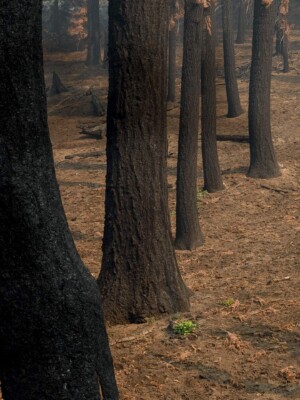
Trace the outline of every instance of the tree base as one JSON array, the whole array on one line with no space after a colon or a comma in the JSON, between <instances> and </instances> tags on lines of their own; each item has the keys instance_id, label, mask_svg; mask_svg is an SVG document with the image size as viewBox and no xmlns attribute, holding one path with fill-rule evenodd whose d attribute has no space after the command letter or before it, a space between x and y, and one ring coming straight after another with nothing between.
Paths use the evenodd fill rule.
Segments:
<instances>
[{"instance_id":1,"label":"tree base","mask_svg":"<svg viewBox=\"0 0 300 400\"><path fill-rule=\"evenodd\" d=\"M191 251L197 248L202 246L204 243L204 238L202 234L199 237L195 238L193 238L179 237L175 239L174 245L177 250L189 250Z\"/></svg>"},{"instance_id":2,"label":"tree base","mask_svg":"<svg viewBox=\"0 0 300 400\"><path fill-rule=\"evenodd\" d=\"M269 179L281 176L281 173L279 167L275 165L275 166L267 168L265 166L264 169L261 165L259 166L250 166L246 176L251 178L258 179Z\"/></svg>"}]
</instances>

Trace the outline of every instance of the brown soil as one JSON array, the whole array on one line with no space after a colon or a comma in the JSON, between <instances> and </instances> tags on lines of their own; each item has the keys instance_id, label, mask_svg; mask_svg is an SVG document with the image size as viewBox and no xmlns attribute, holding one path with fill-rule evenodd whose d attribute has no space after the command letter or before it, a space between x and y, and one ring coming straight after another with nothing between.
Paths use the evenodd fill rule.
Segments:
<instances>
[{"instance_id":1,"label":"brown soil","mask_svg":"<svg viewBox=\"0 0 300 400\"><path fill-rule=\"evenodd\" d=\"M121 399L253 400L257 398L267 400L300 399L300 280L299 276L300 244L299 181L300 127L300 31L294 31L292 38L292 53L291 72L287 74L280 73L280 58L274 59L272 94L272 118L273 136L282 176L266 181L249 179L245 175L249 162L249 149L247 143L218 142L219 154L226 190L215 194L206 194L199 189L199 203L201 225L206 238L205 245L195 251L177 252L177 257L184 280L193 291L191 312L159 320L149 320L147 324L108 327ZM46 55L45 64L47 86L54 68L70 91L49 99L49 122L58 179L67 216L79 253L94 276L98 276L101 259L101 242L103 229L105 182L105 140L95 140L79 133L81 126L92 126L104 123L106 118L92 117L90 87L106 103L107 73L104 69L84 67L84 53ZM170 211L173 230L175 223L175 198L176 164L179 112L179 103L169 106L168 117L169 154L168 160L170 189L169 194ZM226 119L226 99L224 81L220 76L217 83L218 95L218 134L247 134L247 113L236 119ZM243 107L247 110L248 76L251 46L250 41L236 47L240 91ZM199 325L192 334L185 336L176 335L168 328L171 320L193 320ZM199 166L199 188L203 185L201 170ZM218 58L220 65L222 56L219 49Z\"/></svg>"}]
</instances>

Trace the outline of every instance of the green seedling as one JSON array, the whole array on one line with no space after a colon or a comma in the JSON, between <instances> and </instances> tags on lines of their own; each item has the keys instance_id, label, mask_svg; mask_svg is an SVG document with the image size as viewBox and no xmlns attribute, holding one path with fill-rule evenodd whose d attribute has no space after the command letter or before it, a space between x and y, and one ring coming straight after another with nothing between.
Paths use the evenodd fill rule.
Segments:
<instances>
[{"instance_id":1,"label":"green seedling","mask_svg":"<svg viewBox=\"0 0 300 400\"><path fill-rule=\"evenodd\" d=\"M192 321L182 321L184 322L179 322L174 325L173 328L174 333L182 335L188 335L195 331L196 327L197 329L197 324Z\"/></svg>"},{"instance_id":2,"label":"green seedling","mask_svg":"<svg viewBox=\"0 0 300 400\"><path fill-rule=\"evenodd\" d=\"M235 299L230 298L228 299L227 299L223 301L222 300L219 304L225 307L229 307L233 305L235 301L233 300Z\"/></svg>"},{"instance_id":3,"label":"green seedling","mask_svg":"<svg viewBox=\"0 0 300 400\"><path fill-rule=\"evenodd\" d=\"M203 190L202 188L199 188L197 192L197 200L199 201L208 194L207 190Z\"/></svg>"}]
</instances>

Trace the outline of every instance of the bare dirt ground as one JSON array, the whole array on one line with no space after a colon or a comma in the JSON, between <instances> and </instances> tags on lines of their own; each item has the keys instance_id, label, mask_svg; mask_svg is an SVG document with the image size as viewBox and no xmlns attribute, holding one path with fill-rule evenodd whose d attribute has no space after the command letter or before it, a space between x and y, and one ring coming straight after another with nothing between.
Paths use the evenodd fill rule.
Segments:
<instances>
[{"instance_id":1,"label":"bare dirt ground","mask_svg":"<svg viewBox=\"0 0 300 400\"><path fill-rule=\"evenodd\" d=\"M183 315L175 315L159 320L149 320L148 324L108 327L121 399L214 400L271 400L300 399L300 273L299 157L300 153L300 31L293 31L291 49L291 73L282 74L280 58L274 58L272 93L272 123L274 142L282 173L281 177L266 181L249 179L245 175L249 162L249 149L247 144L228 142L218 142L220 162L227 190L214 194L202 193L201 155L199 150L199 205L201 225L206 238L205 245L197 250L177 252L177 258L184 280L194 293L191 299L191 311ZM90 86L106 103L107 85L107 72L101 68L87 68L84 64L84 53L46 55L45 62L47 86L51 80L50 73L55 69L69 89L68 93L49 98L49 122L58 179L67 216L79 253L94 276L99 274L104 214L105 173L105 140L96 140L79 134L80 126L94 126L105 122L105 118L92 117ZM177 102L168 110L168 134L169 138L168 179L171 186L169 194L170 212L173 231L175 224L175 193L179 106ZM218 77L218 134L247 134L247 112L237 119L227 119L225 87L222 77ZM251 45L249 41L236 47L240 91L243 107L247 110L249 64ZM193 334L182 337L174 334L168 328L170 320L194 320L199 325ZM219 47L218 62L221 66L222 53Z\"/></svg>"}]
</instances>

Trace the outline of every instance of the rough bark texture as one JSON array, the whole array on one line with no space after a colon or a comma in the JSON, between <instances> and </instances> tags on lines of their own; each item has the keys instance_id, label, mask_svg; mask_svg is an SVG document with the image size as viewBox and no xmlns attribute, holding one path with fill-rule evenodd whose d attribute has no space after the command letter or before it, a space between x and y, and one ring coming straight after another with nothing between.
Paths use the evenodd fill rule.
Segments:
<instances>
[{"instance_id":1,"label":"rough bark texture","mask_svg":"<svg viewBox=\"0 0 300 400\"><path fill-rule=\"evenodd\" d=\"M277 176L280 174L273 146L271 133L270 110L270 97L271 81L272 59L273 36L274 22L274 3L268 6L262 5L262 0L255 0L254 9L253 39L251 71L250 76L249 99L249 129L250 151L250 164L248 176L255 178L269 178Z\"/></svg>"},{"instance_id":2,"label":"rough bark texture","mask_svg":"<svg viewBox=\"0 0 300 400\"><path fill-rule=\"evenodd\" d=\"M0 333L1 356L0 361L0 378L4 400L70 400L79 399L96 400L100 399L98 379L99 374L104 399L118 399L110 353L101 309L100 294L97 284L81 262L68 227L63 209L55 176L50 140L48 132L41 43L41 18L42 0L10 0L2 2L0 10L0 132L0 312L1 316Z\"/></svg>"},{"instance_id":3,"label":"rough bark texture","mask_svg":"<svg viewBox=\"0 0 300 400\"><path fill-rule=\"evenodd\" d=\"M245 43L246 29L246 7L245 0L240 0L239 4L238 17L238 25L236 42L237 44L241 44Z\"/></svg>"},{"instance_id":4,"label":"rough bark texture","mask_svg":"<svg viewBox=\"0 0 300 400\"><path fill-rule=\"evenodd\" d=\"M88 36L88 48L86 64L89 65L96 65L100 64L100 55L101 50L100 43L100 23L99 4L99 0L87 0L87 14Z\"/></svg>"},{"instance_id":5,"label":"rough bark texture","mask_svg":"<svg viewBox=\"0 0 300 400\"><path fill-rule=\"evenodd\" d=\"M184 29L183 58L181 92L181 103L178 152L177 175L176 229L176 235L175 246L179 249L193 249L203 244L203 236L200 227L197 206L197 161L198 143L199 117L201 70L201 55L203 12L203 6L186 1L185 6Z\"/></svg>"},{"instance_id":6,"label":"rough bark texture","mask_svg":"<svg viewBox=\"0 0 300 400\"><path fill-rule=\"evenodd\" d=\"M226 90L228 106L228 110L227 117L231 118L239 116L242 112L235 69L234 39L232 12L232 5L231 0L223 0L222 4L223 38L224 60L224 70L225 74Z\"/></svg>"},{"instance_id":7,"label":"rough bark texture","mask_svg":"<svg viewBox=\"0 0 300 400\"><path fill-rule=\"evenodd\" d=\"M168 210L166 164L167 153L166 118L167 48L167 3L160 0L117 0L109 2L109 83L107 137L107 165L104 238L102 267L99 279L106 318L112 323L143 322L146 317L187 310L189 306L188 291L182 280L178 269L172 244Z\"/></svg>"},{"instance_id":8,"label":"rough bark texture","mask_svg":"<svg viewBox=\"0 0 300 400\"><path fill-rule=\"evenodd\" d=\"M167 100L171 102L175 102L176 90L176 48L177 28L177 24L174 25L169 31L169 42L168 63L168 89Z\"/></svg>"},{"instance_id":9,"label":"rough bark texture","mask_svg":"<svg viewBox=\"0 0 300 400\"><path fill-rule=\"evenodd\" d=\"M204 10L204 15L206 22L203 29L202 59L201 68L201 87L202 111L201 115L202 129L202 133L201 137L202 141L202 153L204 176L204 189L210 192L215 192L224 189L224 186L222 181L217 149L216 122L216 73L215 48L212 28L214 27L210 24L211 18L211 7L209 7Z\"/></svg>"}]
</instances>

